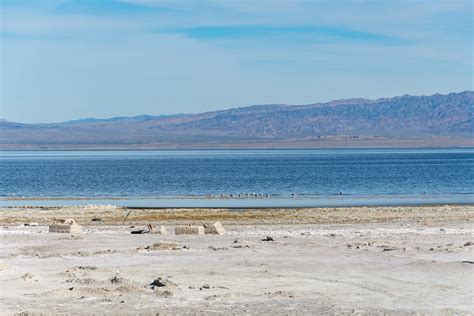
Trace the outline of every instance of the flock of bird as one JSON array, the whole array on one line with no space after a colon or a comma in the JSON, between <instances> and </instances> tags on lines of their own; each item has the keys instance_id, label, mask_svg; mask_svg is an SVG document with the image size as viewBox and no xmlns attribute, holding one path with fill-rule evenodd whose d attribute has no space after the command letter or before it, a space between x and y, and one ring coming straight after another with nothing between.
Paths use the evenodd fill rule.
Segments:
<instances>
[{"instance_id":1,"label":"flock of bird","mask_svg":"<svg viewBox=\"0 0 474 316\"><path fill-rule=\"evenodd\" d=\"M208 198L270 198L271 196L270 194L254 193L240 193L238 194L227 194L229 195L224 194L216 195L210 194L209 193ZM296 193L291 193L291 197L295 198L297 196ZM343 191L339 191L338 195L343 195Z\"/></svg>"},{"instance_id":2,"label":"flock of bird","mask_svg":"<svg viewBox=\"0 0 474 316\"><path fill-rule=\"evenodd\" d=\"M270 198L270 194L252 193L240 193L238 194L228 194L230 195L223 194L217 195L209 194L208 197L211 198ZM295 194L292 194L292 196L295 196Z\"/></svg>"}]
</instances>

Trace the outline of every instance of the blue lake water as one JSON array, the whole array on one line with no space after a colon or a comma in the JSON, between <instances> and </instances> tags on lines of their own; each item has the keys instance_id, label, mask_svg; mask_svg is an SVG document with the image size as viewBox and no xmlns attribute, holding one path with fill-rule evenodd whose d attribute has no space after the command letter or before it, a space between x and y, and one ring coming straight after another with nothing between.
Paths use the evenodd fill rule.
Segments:
<instances>
[{"instance_id":1,"label":"blue lake water","mask_svg":"<svg viewBox=\"0 0 474 316\"><path fill-rule=\"evenodd\" d=\"M153 200L170 201L181 201L183 206L203 205L220 206L230 205L237 206L271 206L310 203L304 206L350 204L358 200L360 205L404 199L414 204L429 203L474 203L474 149L466 149L327 149L305 150L194 150L172 151L8 151L0 152L0 205L33 204L10 200L14 198L53 198L90 198L94 200L109 201L114 198L127 199L137 203L153 204ZM238 194L261 194L265 196L256 198L244 195L237 199Z\"/></svg>"}]
</instances>

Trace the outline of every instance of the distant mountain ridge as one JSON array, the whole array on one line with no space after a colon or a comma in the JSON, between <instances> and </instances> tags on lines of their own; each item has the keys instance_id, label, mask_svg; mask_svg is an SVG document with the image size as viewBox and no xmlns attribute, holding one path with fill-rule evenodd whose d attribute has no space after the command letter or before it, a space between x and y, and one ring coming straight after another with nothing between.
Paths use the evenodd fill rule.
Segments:
<instances>
[{"instance_id":1,"label":"distant mountain ridge","mask_svg":"<svg viewBox=\"0 0 474 316\"><path fill-rule=\"evenodd\" d=\"M470 138L474 136L474 91L445 94L437 94L430 96L403 96L373 100L367 99L347 99L304 105L290 105L282 104L258 105L194 114L185 114L154 116L150 115L140 115L132 117L117 117L106 119L86 118L60 123L33 124L17 123L0 120L0 145L41 145L122 144L142 144L210 142L238 142L285 141L293 139L317 139L323 137L336 137L342 135L354 137L395 137L399 138L412 137L466 137Z\"/></svg>"},{"instance_id":2,"label":"distant mountain ridge","mask_svg":"<svg viewBox=\"0 0 474 316\"><path fill-rule=\"evenodd\" d=\"M58 123L55 124L67 124L88 123L113 122L136 121L144 121L155 120L163 118L176 117L180 117L187 116L184 114L176 114L174 115L161 115L157 116L151 115L139 115L130 117L126 117L120 116L121 117L103 118L88 118L72 120L64 122ZM48 123L50 124L54 124L55 123Z\"/></svg>"}]
</instances>

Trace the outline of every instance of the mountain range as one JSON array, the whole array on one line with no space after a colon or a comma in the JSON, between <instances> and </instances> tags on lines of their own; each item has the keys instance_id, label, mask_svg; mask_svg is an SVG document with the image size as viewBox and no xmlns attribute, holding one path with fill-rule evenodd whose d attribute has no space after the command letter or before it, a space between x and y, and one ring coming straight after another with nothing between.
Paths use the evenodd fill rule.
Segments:
<instances>
[{"instance_id":1,"label":"mountain range","mask_svg":"<svg viewBox=\"0 0 474 316\"><path fill-rule=\"evenodd\" d=\"M29 124L0 120L0 149L94 148L159 148L214 147L217 143L221 147L265 147L278 147L278 144L303 144L312 144L317 148L321 144L333 144L327 142L374 142L409 139L464 139L468 146L474 145L471 141L474 137L474 91L426 96L403 96L373 100L367 99L348 99L304 105L294 105L278 104L258 105L196 114L184 114L157 116L147 115L101 119L88 118L59 123Z\"/></svg>"}]
</instances>

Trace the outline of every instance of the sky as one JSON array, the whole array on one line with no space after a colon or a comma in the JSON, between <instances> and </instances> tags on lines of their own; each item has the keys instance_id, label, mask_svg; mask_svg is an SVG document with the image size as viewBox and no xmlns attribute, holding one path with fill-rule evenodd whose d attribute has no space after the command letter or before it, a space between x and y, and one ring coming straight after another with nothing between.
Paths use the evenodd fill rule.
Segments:
<instances>
[{"instance_id":1,"label":"sky","mask_svg":"<svg viewBox=\"0 0 474 316\"><path fill-rule=\"evenodd\" d=\"M397 0L320 0L237 0L17 0L0 0L0 118L18 122L57 122L89 117L102 118L146 114L155 115L202 112L258 104L307 104L354 97L377 98L401 95L426 95L473 90L473 2L469 0Z\"/></svg>"}]
</instances>

